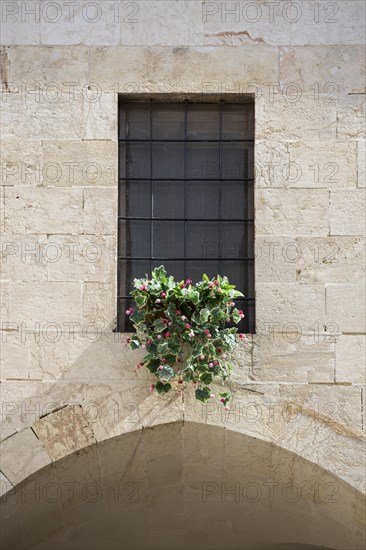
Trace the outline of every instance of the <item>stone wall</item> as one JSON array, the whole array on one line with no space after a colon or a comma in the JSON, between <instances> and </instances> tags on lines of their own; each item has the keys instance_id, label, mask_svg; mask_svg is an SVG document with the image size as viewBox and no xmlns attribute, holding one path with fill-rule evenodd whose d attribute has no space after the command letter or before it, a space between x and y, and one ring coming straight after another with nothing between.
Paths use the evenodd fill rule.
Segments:
<instances>
[{"instance_id":1,"label":"stone wall","mask_svg":"<svg viewBox=\"0 0 366 550\"><path fill-rule=\"evenodd\" d=\"M2 436L7 446L20 437L39 445L49 432L36 429L38 419L67 406L80 405L96 430L91 439L104 439L142 426L148 405L148 375L134 370L139 358L121 345L122 337L113 332L116 312L117 116L117 93L220 94L255 94L256 179L255 202L257 331L235 357L234 402L232 413L217 422L271 441L319 464L359 488L362 481L361 437L364 430L365 343L364 230L365 193L364 78L364 5L359 1L309 2L305 0L269 2L202 2L198 0L98 1L73 3L2 1L1 94L2 147L1 180L2 281L1 285L2 341ZM204 422L208 410L188 407L189 395L175 418L162 401L154 401L154 422L186 418ZM261 407L277 406L281 412L269 428L264 415L248 424L248 405L253 396L259 396ZM4 476L5 482L17 483L31 472L20 469L20 474ZM287 406L295 407L298 424L288 421ZM120 427L128 416L128 427Z\"/></svg>"}]
</instances>

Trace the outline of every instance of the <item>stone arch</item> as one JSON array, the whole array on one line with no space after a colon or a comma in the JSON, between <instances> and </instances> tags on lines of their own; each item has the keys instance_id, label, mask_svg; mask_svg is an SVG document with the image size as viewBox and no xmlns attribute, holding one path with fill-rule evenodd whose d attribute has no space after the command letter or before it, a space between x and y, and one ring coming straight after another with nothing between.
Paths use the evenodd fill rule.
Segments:
<instances>
[{"instance_id":1,"label":"stone arch","mask_svg":"<svg viewBox=\"0 0 366 550\"><path fill-rule=\"evenodd\" d=\"M20 471L12 489L5 494L2 517L7 526L2 530L4 550L27 548L31 550L66 550L87 549L120 549L122 538L126 549L216 549L267 550L362 549L364 539L364 501L359 491L334 473L264 437L255 436L229 425L177 417L182 399L165 399L165 422L158 418L162 410L162 399L151 396L145 403L144 425L131 426L131 416L124 419L125 431L97 440L81 406L65 407L3 442L6 473L11 477L8 459L13 445L13 476L16 472L18 455L25 456L16 443L28 448L27 467ZM332 429L325 425L319 431Z\"/></svg>"}]
</instances>

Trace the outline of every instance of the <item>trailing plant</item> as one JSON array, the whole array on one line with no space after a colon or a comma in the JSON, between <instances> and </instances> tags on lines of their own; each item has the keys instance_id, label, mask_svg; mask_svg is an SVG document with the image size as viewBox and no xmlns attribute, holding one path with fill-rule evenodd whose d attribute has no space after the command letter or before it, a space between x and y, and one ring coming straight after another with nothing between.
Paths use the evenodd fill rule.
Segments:
<instances>
[{"instance_id":1,"label":"trailing plant","mask_svg":"<svg viewBox=\"0 0 366 550\"><path fill-rule=\"evenodd\" d=\"M153 270L151 280L147 277L133 280L135 289L131 293L136 306L126 311L137 331L127 341L132 349L142 348L147 351L138 367L144 366L157 377L158 381L150 386L150 390L165 393L170 391L172 386L181 387L191 382L195 387L195 395L198 400L205 402L215 397L209 387L216 377L224 384L231 372L232 366L228 360L228 355L238 344L236 327L228 328L224 325L232 320L236 325L244 316L243 312L235 307L234 299L243 296L226 278L219 275L213 280L206 275L194 285L191 280L176 282L173 276L168 276L163 265ZM228 391L219 392L219 399L228 410L227 404L231 396Z\"/></svg>"}]
</instances>

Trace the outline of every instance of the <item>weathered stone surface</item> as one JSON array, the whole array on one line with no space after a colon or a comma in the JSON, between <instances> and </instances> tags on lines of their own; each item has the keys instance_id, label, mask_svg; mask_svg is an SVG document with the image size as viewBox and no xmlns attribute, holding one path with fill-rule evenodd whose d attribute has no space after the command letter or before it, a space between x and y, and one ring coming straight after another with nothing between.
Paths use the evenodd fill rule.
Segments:
<instances>
[{"instance_id":1,"label":"weathered stone surface","mask_svg":"<svg viewBox=\"0 0 366 550\"><path fill-rule=\"evenodd\" d=\"M20 233L78 233L81 229L81 218L83 203L83 194L82 189L74 188L36 188L29 186L22 187L7 187L5 191L5 228L7 232ZM62 211L62 227L60 231L60 217Z\"/></svg>"},{"instance_id":2,"label":"weathered stone surface","mask_svg":"<svg viewBox=\"0 0 366 550\"><path fill-rule=\"evenodd\" d=\"M327 190L283 189L258 189L256 196L256 202L257 224L256 228L257 234L262 235L288 236L292 237L306 235L326 236L328 233L328 203L329 199Z\"/></svg>"},{"instance_id":3,"label":"weathered stone surface","mask_svg":"<svg viewBox=\"0 0 366 550\"><path fill-rule=\"evenodd\" d=\"M366 351L365 341L366 339L365 335L347 335L343 334L339 338L335 346L336 362L336 367L335 372L336 378L336 382L340 383L344 382L358 384L365 384L366 380L366 367L365 363Z\"/></svg>"},{"instance_id":4,"label":"weathered stone surface","mask_svg":"<svg viewBox=\"0 0 366 550\"><path fill-rule=\"evenodd\" d=\"M14 485L20 482L34 472L39 470L51 462L51 458L42 444L31 429L27 428L3 441L1 444L1 467L3 472L9 481Z\"/></svg>"},{"instance_id":5,"label":"weathered stone surface","mask_svg":"<svg viewBox=\"0 0 366 550\"><path fill-rule=\"evenodd\" d=\"M289 101L285 94L276 94L270 89L270 96L266 101L262 100L257 102L256 115L256 139L283 139L285 135L285 140L320 140L335 139L336 135L336 102L330 102L320 103L310 95L303 95L299 101Z\"/></svg>"},{"instance_id":6,"label":"weathered stone surface","mask_svg":"<svg viewBox=\"0 0 366 550\"><path fill-rule=\"evenodd\" d=\"M41 141L24 140L14 139L1 140L0 146L1 150L1 185L38 185L42 183L43 179L43 154Z\"/></svg>"},{"instance_id":7,"label":"weathered stone surface","mask_svg":"<svg viewBox=\"0 0 366 550\"><path fill-rule=\"evenodd\" d=\"M110 141L98 141L94 140L86 141L63 141L47 141L43 142L44 164L44 185L61 186L72 186L117 185L117 143ZM47 171L49 170L51 174L50 181L47 181ZM50 169L54 167L53 171Z\"/></svg>"},{"instance_id":8,"label":"weathered stone surface","mask_svg":"<svg viewBox=\"0 0 366 550\"><path fill-rule=\"evenodd\" d=\"M364 122L365 118L365 101L364 94L346 95L339 94L337 105L337 138L345 138L352 139L359 138L365 138L365 126Z\"/></svg>"},{"instance_id":9,"label":"weathered stone surface","mask_svg":"<svg viewBox=\"0 0 366 550\"><path fill-rule=\"evenodd\" d=\"M315 324L325 324L325 290L323 285L317 284L306 285L273 283L274 284L261 284L257 284L257 322L258 330L266 332L299 332L302 334L309 334Z\"/></svg>"},{"instance_id":10,"label":"weathered stone surface","mask_svg":"<svg viewBox=\"0 0 366 550\"><path fill-rule=\"evenodd\" d=\"M333 323L337 324L341 332L345 332L364 333L366 328L365 309L365 284L330 284L326 286L326 303L327 319Z\"/></svg>"},{"instance_id":11,"label":"weathered stone surface","mask_svg":"<svg viewBox=\"0 0 366 550\"><path fill-rule=\"evenodd\" d=\"M83 412L81 406L76 405L63 408L44 417L39 419L31 427L53 460L56 460L94 443L95 439L91 428Z\"/></svg>"},{"instance_id":12,"label":"weathered stone surface","mask_svg":"<svg viewBox=\"0 0 366 550\"><path fill-rule=\"evenodd\" d=\"M2 472L0 472L0 496L9 491L13 486Z\"/></svg>"},{"instance_id":13,"label":"weathered stone surface","mask_svg":"<svg viewBox=\"0 0 366 550\"><path fill-rule=\"evenodd\" d=\"M2 236L2 242L0 256L2 275L2 280L11 282L18 281L22 281L26 282L47 280L48 272L48 259L53 260L51 247L48 247L47 235L34 235L15 233L7 233Z\"/></svg>"},{"instance_id":14,"label":"weathered stone surface","mask_svg":"<svg viewBox=\"0 0 366 550\"><path fill-rule=\"evenodd\" d=\"M361 188L365 188L366 184L366 141L364 140L359 140L358 143L358 172L357 170L358 181L357 185Z\"/></svg>"},{"instance_id":15,"label":"weathered stone surface","mask_svg":"<svg viewBox=\"0 0 366 550\"><path fill-rule=\"evenodd\" d=\"M117 189L110 187L96 187L92 188L84 188L84 194L82 231L84 234L97 235L116 235L117 230L116 226L117 206Z\"/></svg>"},{"instance_id":16,"label":"weathered stone surface","mask_svg":"<svg viewBox=\"0 0 366 550\"><path fill-rule=\"evenodd\" d=\"M287 141L258 139L256 143L255 170L256 182L257 187L274 188L281 187L289 187L289 177L291 174L289 163L289 144Z\"/></svg>"},{"instance_id":17,"label":"weathered stone surface","mask_svg":"<svg viewBox=\"0 0 366 550\"><path fill-rule=\"evenodd\" d=\"M282 48L280 52L280 80L283 88L293 94L295 98L304 93L313 93L315 99L321 102L335 102L339 92L362 92L364 87L365 71L363 60L363 46L347 46L343 44L338 46L334 45L330 48L326 46L322 47L316 46ZM332 25L322 25L323 29Z\"/></svg>"},{"instance_id":18,"label":"weathered stone surface","mask_svg":"<svg viewBox=\"0 0 366 550\"><path fill-rule=\"evenodd\" d=\"M318 383L333 383L335 363L334 343L328 335L319 335L315 332L311 335L303 335L299 332L290 332L294 327L289 326L289 331L281 333L267 333L261 332L253 336L253 380L259 381L295 383L299 382Z\"/></svg>"},{"instance_id":19,"label":"weathered stone surface","mask_svg":"<svg viewBox=\"0 0 366 550\"><path fill-rule=\"evenodd\" d=\"M365 242L363 238L359 237L337 236L336 237L318 238L300 237L296 239L297 249L296 267L297 277L297 281L301 283L338 283L361 281L365 273L364 267L365 263Z\"/></svg>"},{"instance_id":20,"label":"weathered stone surface","mask_svg":"<svg viewBox=\"0 0 366 550\"><path fill-rule=\"evenodd\" d=\"M289 187L310 188L328 188L332 189L336 188L345 187L351 188L356 187L357 175L357 152L355 143L342 141L299 141L289 143L289 167L287 172L284 173L288 174Z\"/></svg>"},{"instance_id":21,"label":"weathered stone surface","mask_svg":"<svg viewBox=\"0 0 366 550\"><path fill-rule=\"evenodd\" d=\"M116 93L107 93L97 92L96 94L91 96L91 100L84 98L83 109L83 121L82 125L83 131L83 138L89 140L117 140L118 102L118 97Z\"/></svg>"},{"instance_id":22,"label":"weathered stone surface","mask_svg":"<svg viewBox=\"0 0 366 550\"><path fill-rule=\"evenodd\" d=\"M87 326L101 326L105 329L112 328L115 326L116 313L116 305L115 284L87 282L83 284L83 297L82 314L83 324Z\"/></svg>"},{"instance_id":23,"label":"weathered stone surface","mask_svg":"<svg viewBox=\"0 0 366 550\"><path fill-rule=\"evenodd\" d=\"M285 237L269 236L256 236L255 242L256 280L259 283L268 283L279 282L296 283L296 263L298 255L298 247L295 238Z\"/></svg>"},{"instance_id":24,"label":"weathered stone surface","mask_svg":"<svg viewBox=\"0 0 366 550\"><path fill-rule=\"evenodd\" d=\"M9 306L8 317L3 320L21 325L24 322L26 330L33 331L39 329L46 330L57 330L59 324L77 322L81 323L81 309L82 293L81 284L77 282L34 282L30 283L8 283L7 287ZM37 326L38 322L42 326Z\"/></svg>"},{"instance_id":25,"label":"weathered stone surface","mask_svg":"<svg viewBox=\"0 0 366 550\"><path fill-rule=\"evenodd\" d=\"M329 209L330 215L330 235L365 235L365 192L361 189L355 189L353 190L334 190L330 192L330 205Z\"/></svg>"},{"instance_id":26,"label":"weathered stone surface","mask_svg":"<svg viewBox=\"0 0 366 550\"><path fill-rule=\"evenodd\" d=\"M30 365L30 345L29 341L25 341L25 335L23 335L23 340L19 333L21 329L20 325L8 324L4 321L2 324L1 343L2 350L0 356L0 371L2 379L26 379L29 377Z\"/></svg>"}]
</instances>

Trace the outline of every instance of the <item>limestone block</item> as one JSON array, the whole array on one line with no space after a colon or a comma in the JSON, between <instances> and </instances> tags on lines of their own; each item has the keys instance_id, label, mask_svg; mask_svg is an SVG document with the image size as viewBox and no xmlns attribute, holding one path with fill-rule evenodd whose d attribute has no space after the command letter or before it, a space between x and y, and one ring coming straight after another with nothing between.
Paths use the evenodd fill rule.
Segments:
<instances>
[{"instance_id":1,"label":"limestone block","mask_svg":"<svg viewBox=\"0 0 366 550\"><path fill-rule=\"evenodd\" d=\"M365 21L364 6L350 0L342 0L334 4L319 4L318 8L310 4L305 0L300 0L292 10L288 10L287 15L292 20L291 31L291 44L296 45L344 45L363 44L365 34L364 19Z\"/></svg>"},{"instance_id":2,"label":"limestone block","mask_svg":"<svg viewBox=\"0 0 366 550\"><path fill-rule=\"evenodd\" d=\"M106 236L102 235L50 235L45 246L42 250L42 255L47 263L48 280L53 281L89 281L109 283L115 282L116 272L116 253L117 249L116 240L116 235L110 235Z\"/></svg>"},{"instance_id":3,"label":"limestone block","mask_svg":"<svg viewBox=\"0 0 366 550\"><path fill-rule=\"evenodd\" d=\"M281 283L265 284L261 283L257 285L257 328L262 332L268 333L275 332L286 333L293 332L303 334L310 334L314 330L314 326L325 325L325 290L323 285L319 284L313 284L305 285ZM328 319L332 320L331 315Z\"/></svg>"},{"instance_id":4,"label":"limestone block","mask_svg":"<svg viewBox=\"0 0 366 550\"><path fill-rule=\"evenodd\" d=\"M286 237L280 237L262 236L258 235L255 240L255 259L256 281L260 283L282 282L295 283L296 279L296 262L298 254L297 244L294 238Z\"/></svg>"},{"instance_id":5,"label":"limestone block","mask_svg":"<svg viewBox=\"0 0 366 550\"><path fill-rule=\"evenodd\" d=\"M311 188L326 188L355 187L357 179L357 155L356 144L351 142L335 141L311 141L307 142L301 141L293 142L289 144L289 161L288 178L290 187Z\"/></svg>"},{"instance_id":6,"label":"limestone block","mask_svg":"<svg viewBox=\"0 0 366 550\"><path fill-rule=\"evenodd\" d=\"M47 280L48 261L47 250L47 239L46 235L34 235L14 233L7 233L2 236L2 243L0 255L1 260L2 281L22 281L26 282ZM52 252L50 249L50 259Z\"/></svg>"},{"instance_id":7,"label":"limestone block","mask_svg":"<svg viewBox=\"0 0 366 550\"><path fill-rule=\"evenodd\" d=\"M366 204L365 197L365 192L361 189L354 189L352 190L334 190L330 191L330 235L365 235L365 208Z\"/></svg>"},{"instance_id":8,"label":"limestone block","mask_svg":"<svg viewBox=\"0 0 366 550\"><path fill-rule=\"evenodd\" d=\"M38 470L51 463L51 459L44 447L42 443L31 429L28 428L8 438L1 443L1 458L2 470L8 480L14 485L20 482Z\"/></svg>"},{"instance_id":9,"label":"limestone block","mask_svg":"<svg viewBox=\"0 0 366 550\"><path fill-rule=\"evenodd\" d=\"M283 9L280 4L270 5L263 0L258 0L255 4L237 2L231 3L209 2L202 4L202 19L204 24L205 42L208 45L239 45L256 44L258 49L261 44L284 45L290 44L290 18L283 15Z\"/></svg>"},{"instance_id":10,"label":"limestone block","mask_svg":"<svg viewBox=\"0 0 366 550\"><path fill-rule=\"evenodd\" d=\"M282 139L285 135L287 140L328 140L335 139L336 135L336 102L320 102L310 94L303 94L299 100L294 101L288 98L285 92L278 93L274 87L269 91L265 100L258 101L256 105L256 139L269 139L271 140Z\"/></svg>"},{"instance_id":11,"label":"limestone block","mask_svg":"<svg viewBox=\"0 0 366 550\"><path fill-rule=\"evenodd\" d=\"M36 323L40 323L43 330L52 329L57 329L57 324L72 322L80 322L81 318L81 287L80 283L48 282L34 282L30 283L8 283L9 299L9 322L21 324L26 323L26 330L36 330L37 326Z\"/></svg>"},{"instance_id":12,"label":"limestone block","mask_svg":"<svg viewBox=\"0 0 366 550\"><path fill-rule=\"evenodd\" d=\"M44 165L44 185L61 186L72 186L117 185L117 163L118 157L117 142L107 141L63 141L43 141ZM50 181L47 181L47 174L48 168L51 174Z\"/></svg>"},{"instance_id":13,"label":"limestone block","mask_svg":"<svg viewBox=\"0 0 366 550\"><path fill-rule=\"evenodd\" d=\"M5 227L7 232L22 233L59 233L61 228L63 233L78 233L81 227L81 217L83 202L83 194L82 189L74 188L35 188L30 186L13 188L11 187L6 188L5 195Z\"/></svg>"},{"instance_id":14,"label":"limestone block","mask_svg":"<svg viewBox=\"0 0 366 550\"><path fill-rule=\"evenodd\" d=\"M2 472L0 472L0 496L1 496L9 491L13 486Z\"/></svg>"},{"instance_id":15,"label":"limestone block","mask_svg":"<svg viewBox=\"0 0 366 550\"><path fill-rule=\"evenodd\" d=\"M253 336L253 380L259 381L278 382L332 383L334 379L334 365L335 361L334 344L329 336L316 334L310 335L303 335L299 333L284 332L282 333L266 334L261 332Z\"/></svg>"},{"instance_id":16,"label":"limestone block","mask_svg":"<svg viewBox=\"0 0 366 550\"><path fill-rule=\"evenodd\" d=\"M358 143L358 172L357 170L358 181L357 185L361 188L365 188L366 186L366 178L365 174L366 168L366 141L364 140L359 140Z\"/></svg>"},{"instance_id":17,"label":"limestone block","mask_svg":"<svg viewBox=\"0 0 366 550\"><path fill-rule=\"evenodd\" d=\"M293 93L313 93L315 98L320 102L333 102L337 100L338 92L363 92L365 68L363 61L363 46L347 46L345 42L341 45L329 47L325 46L315 46L282 48L280 52L280 80L283 87ZM352 66L357 70L352 72Z\"/></svg>"},{"instance_id":18,"label":"limestone block","mask_svg":"<svg viewBox=\"0 0 366 550\"><path fill-rule=\"evenodd\" d=\"M324 190L284 189L258 189L256 195L256 229L257 235L286 236L295 237L306 235L326 236L328 233L328 204L329 200L328 191Z\"/></svg>"},{"instance_id":19,"label":"limestone block","mask_svg":"<svg viewBox=\"0 0 366 550\"><path fill-rule=\"evenodd\" d=\"M90 49L90 81L104 84L105 89L128 93L149 92L168 92L181 91L201 93L254 93L256 87L267 83L265 91L269 82L278 81L278 55L277 48L269 46L262 46L258 49L258 44L246 44L245 48L235 48L235 56L231 48L216 48L208 47L193 48L158 46L153 48L133 47L102 47Z\"/></svg>"},{"instance_id":20,"label":"limestone block","mask_svg":"<svg viewBox=\"0 0 366 550\"><path fill-rule=\"evenodd\" d=\"M297 272L297 280L301 283L338 283L353 282L362 280L365 274L365 240L361 237L335 236L337 237L315 238L301 238L296 239L297 249L296 268Z\"/></svg>"},{"instance_id":21,"label":"limestone block","mask_svg":"<svg viewBox=\"0 0 366 550\"><path fill-rule=\"evenodd\" d=\"M289 163L289 144L287 141L256 139L255 150L255 168L256 186L268 188L289 187L289 178L291 175Z\"/></svg>"},{"instance_id":22,"label":"limestone block","mask_svg":"<svg viewBox=\"0 0 366 550\"><path fill-rule=\"evenodd\" d=\"M229 360L231 365L233 366L233 372L230 377L231 383L241 385L252 379L252 335L247 335L245 342L241 340L238 346L234 351Z\"/></svg>"},{"instance_id":23,"label":"limestone block","mask_svg":"<svg viewBox=\"0 0 366 550\"><path fill-rule=\"evenodd\" d=\"M64 4L55 4L59 7L53 8L43 9L40 25L40 36L41 44L50 46L59 45L77 45L81 44L92 45L104 45L111 46L119 43L122 18L122 3L115 4L113 10L110 5L104 2L96 2L92 3L84 1L70 8Z\"/></svg>"},{"instance_id":24,"label":"limestone block","mask_svg":"<svg viewBox=\"0 0 366 550\"><path fill-rule=\"evenodd\" d=\"M84 98L83 111L83 138L89 140L116 140L118 133L117 125L118 117L117 113L118 109L118 97L116 93L110 93L98 91L90 97Z\"/></svg>"},{"instance_id":25,"label":"limestone block","mask_svg":"<svg viewBox=\"0 0 366 550\"><path fill-rule=\"evenodd\" d=\"M339 94L337 105L337 137L340 138L354 139L359 138L365 138L365 125L364 123L366 114L365 111L365 101L364 94L348 95Z\"/></svg>"},{"instance_id":26,"label":"limestone block","mask_svg":"<svg viewBox=\"0 0 366 550\"><path fill-rule=\"evenodd\" d=\"M21 82L27 83L30 90L36 81L40 85L40 91L42 96L47 97L47 93L51 97L57 97L57 93L61 91L66 93L70 91L70 96L85 85L85 94L87 90L89 62L88 55L88 48L79 44L77 48L70 46L49 47L47 46L25 46L19 45L13 46L8 49L9 66L9 89L15 89ZM76 86L71 86L70 83L76 83Z\"/></svg>"},{"instance_id":27,"label":"limestone block","mask_svg":"<svg viewBox=\"0 0 366 550\"><path fill-rule=\"evenodd\" d=\"M340 383L344 382L358 384L365 384L366 380L366 367L365 363L366 351L366 339L365 335L348 335L342 334L335 346L336 362L336 367L335 372L336 378L336 382Z\"/></svg>"},{"instance_id":28,"label":"limestone block","mask_svg":"<svg viewBox=\"0 0 366 550\"><path fill-rule=\"evenodd\" d=\"M40 45L40 14L36 7L32 15L32 7L15 3L10 5L10 3L6 6L4 3L2 14L2 24L1 43L7 46L12 45L19 45L23 44L30 45Z\"/></svg>"},{"instance_id":29,"label":"limestone block","mask_svg":"<svg viewBox=\"0 0 366 550\"><path fill-rule=\"evenodd\" d=\"M83 226L83 233L93 235L116 235L117 199L117 189L109 187L84 188L84 202L82 226Z\"/></svg>"},{"instance_id":30,"label":"limestone block","mask_svg":"<svg viewBox=\"0 0 366 550\"><path fill-rule=\"evenodd\" d=\"M0 145L1 151L1 184L4 185L37 185L42 183L43 179L43 154L41 141L21 140L10 139L1 141Z\"/></svg>"},{"instance_id":31,"label":"limestone block","mask_svg":"<svg viewBox=\"0 0 366 550\"><path fill-rule=\"evenodd\" d=\"M365 312L365 284L330 284L326 286L326 302L327 318L332 322L338 324L340 332L348 332L361 333L365 332L366 325Z\"/></svg>"},{"instance_id":32,"label":"limestone block","mask_svg":"<svg viewBox=\"0 0 366 550\"><path fill-rule=\"evenodd\" d=\"M2 350L0 356L0 374L2 379L26 379L29 377L30 365L30 342L26 340L24 333L22 339L20 332L22 327L11 324L7 325L4 321L2 325L1 344Z\"/></svg>"},{"instance_id":33,"label":"limestone block","mask_svg":"<svg viewBox=\"0 0 366 550\"><path fill-rule=\"evenodd\" d=\"M5 188L4 186L0 186L0 231L1 233L5 233Z\"/></svg>"},{"instance_id":34,"label":"limestone block","mask_svg":"<svg viewBox=\"0 0 366 550\"><path fill-rule=\"evenodd\" d=\"M105 329L114 327L116 315L116 305L115 284L104 283L84 282L83 287L82 314L83 324L89 325L91 326L96 323L100 326L103 326Z\"/></svg>"},{"instance_id":35,"label":"limestone block","mask_svg":"<svg viewBox=\"0 0 366 550\"><path fill-rule=\"evenodd\" d=\"M67 139L76 140L84 138L84 102L79 93L75 98L68 92L57 94L53 93L50 97L42 92L37 84L24 91L4 94L1 106L2 126L2 139L6 140L11 139L31 140L44 139L54 140L59 139Z\"/></svg>"},{"instance_id":36,"label":"limestone block","mask_svg":"<svg viewBox=\"0 0 366 550\"><path fill-rule=\"evenodd\" d=\"M81 407L77 405L73 405L52 413L38 420L33 424L32 429L47 450L53 461L56 460L74 452L95 442L95 438Z\"/></svg>"},{"instance_id":37,"label":"limestone block","mask_svg":"<svg viewBox=\"0 0 366 550\"><path fill-rule=\"evenodd\" d=\"M141 45L146 46L161 45L168 46L172 45L176 46L203 45L203 33L202 8L201 4L187 0L181 0L175 3L168 0L156 1L144 0L120 7L121 16L123 22L121 26L121 44L129 46Z\"/></svg>"}]
</instances>

